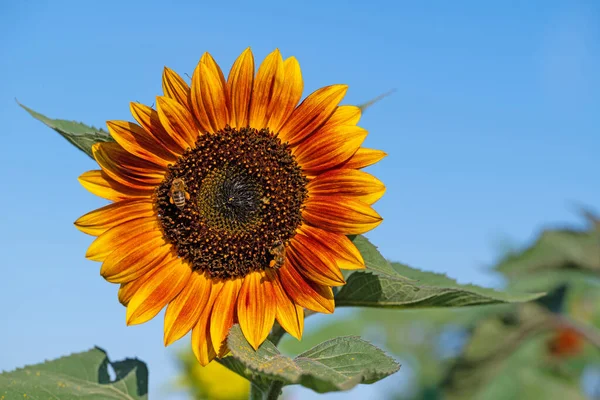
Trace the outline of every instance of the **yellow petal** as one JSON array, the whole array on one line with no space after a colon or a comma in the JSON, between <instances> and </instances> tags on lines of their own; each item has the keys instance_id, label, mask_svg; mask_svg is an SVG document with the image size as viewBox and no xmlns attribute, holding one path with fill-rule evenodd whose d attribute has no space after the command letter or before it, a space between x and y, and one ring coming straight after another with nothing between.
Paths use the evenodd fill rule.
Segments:
<instances>
[{"instance_id":1,"label":"yellow petal","mask_svg":"<svg viewBox=\"0 0 600 400\"><path fill-rule=\"evenodd\" d=\"M107 121L107 126L110 134L115 140L119 144L128 152L138 157L158 165L165 167L176 159L174 155L168 151L151 135L144 129L138 125L127 121Z\"/></svg>"},{"instance_id":2,"label":"yellow petal","mask_svg":"<svg viewBox=\"0 0 600 400\"><path fill-rule=\"evenodd\" d=\"M134 199L132 200L126 200L113 203L88 213L79 218L74 224L77 228L83 232L91 235L98 236L113 227L134 219L144 217L150 217L154 215L153 202L149 199Z\"/></svg>"},{"instance_id":3,"label":"yellow petal","mask_svg":"<svg viewBox=\"0 0 600 400\"><path fill-rule=\"evenodd\" d=\"M190 98L190 89L187 83L174 71L167 67L165 67L163 73L163 79L162 83L164 95L176 101L191 111Z\"/></svg>"},{"instance_id":4,"label":"yellow petal","mask_svg":"<svg viewBox=\"0 0 600 400\"><path fill-rule=\"evenodd\" d=\"M164 342L166 346L181 338L195 326L210 297L211 289L211 280L203 273L192 272L189 281L186 286L176 298L170 302L165 313L164 330Z\"/></svg>"},{"instance_id":5,"label":"yellow petal","mask_svg":"<svg viewBox=\"0 0 600 400\"><path fill-rule=\"evenodd\" d=\"M350 270L365 269L365 263L360 252L347 236L321 229L305 224L304 224L299 227L299 231L303 234L319 242L324 246L328 248L330 256L332 256L339 268Z\"/></svg>"},{"instance_id":6,"label":"yellow petal","mask_svg":"<svg viewBox=\"0 0 600 400\"><path fill-rule=\"evenodd\" d=\"M376 163L388 155L380 150L364 148L360 147L356 152L351 158L341 165L343 168L360 169L372 165Z\"/></svg>"},{"instance_id":7,"label":"yellow petal","mask_svg":"<svg viewBox=\"0 0 600 400\"><path fill-rule=\"evenodd\" d=\"M291 335L299 340L302 338L304 323L304 309L294 303L294 302L286 293L278 280L274 280L273 283L274 294L277 302L276 318L280 325Z\"/></svg>"},{"instance_id":8,"label":"yellow petal","mask_svg":"<svg viewBox=\"0 0 600 400\"><path fill-rule=\"evenodd\" d=\"M288 255L292 264L296 266L297 270L303 275L314 282L324 285L331 286L340 286L346 283L339 268L330 254L330 250L319 242L309 237L302 234L296 234L291 242L288 251Z\"/></svg>"},{"instance_id":9,"label":"yellow petal","mask_svg":"<svg viewBox=\"0 0 600 400\"><path fill-rule=\"evenodd\" d=\"M192 349L197 359L203 367L216 357L216 352L211 339L210 330L210 319L215 301L220 294L225 282L221 280L212 280L210 297L198 320L198 322L192 331Z\"/></svg>"},{"instance_id":10,"label":"yellow petal","mask_svg":"<svg viewBox=\"0 0 600 400\"><path fill-rule=\"evenodd\" d=\"M267 337L273 325L276 312L276 301L274 297L271 281L262 270L261 272L252 272L246 276L240 290L237 302L237 313L241 329L245 337L255 350L261 345Z\"/></svg>"},{"instance_id":11,"label":"yellow petal","mask_svg":"<svg viewBox=\"0 0 600 400\"><path fill-rule=\"evenodd\" d=\"M288 119L301 99L303 90L303 81L300 67L298 62L294 57L290 57L283 62L284 70L284 79L281 84L281 88L275 88L275 96L269 106L268 116L269 115L267 125L271 131L277 133Z\"/></svg>"},{"instance_id":12,"label":"yellow petal","mask_svg":"<svg viewBox=\"0 0 600 400\"><path fill-rule=\"evenodd\" d=\"M143 189L132 188L121 184L112 179L104 172L100 170L94 170L83 173L78 179L81 185L88 191L97 196L113 201L127 200L133 198L150 198L154 192L154 188L150 187Z\"/></svg>"},{"instance_id":13,"label":"yellow petal","mask_svg":"<svg viewBox=\"0 0 600 400\"><path fill-rule=\"evenodd\" d=\"M144 130L148 132L169 151L176 157L182 154L189 145L186 140L186 137L178 132L177 135L170 135L163 127L157 111L145 105L131 101L130 106L130 111L135 119Z\"/></svg>"},{"instance_id":14,"label":"yellow petal","mask_svg":"<svg viewBox=\"0 0 600 400\"><path fill-rule=\"evenodd\" d=\"M365 172L353 169L335 169L317 176L309 182L307 186L310 197L342 196L356 199L364 202L368 204L373 204L382 197L386 190L385 185L373 176Z\"/></svg>"},{"instance_id":15,"label":"yellow petal","mask_svg":"<svg viewBox=\"0 0 600 400\"><path fill-rule=\"evenodd\" d=\"M157 96L157 109L159 118L164 129L168 132L171 137L175 137L180 136L184 138L189 148L193 148L200 133L190 112L183 106L176 101L167 97L161 96Z\"/></svg>"},{"instance_id":16,"label":"yellow petal","mask_svg":"<svg viewBox=\"0 0 600 400\"><path fill-rule=\"evenodd\" d=\"M285 70L283 60L278 49L269 54L261 64L256 75L250 108L250 126L257 129L265 128L268 121L270 108L271 103L277 100L282 88L285 77Z\"/></svg>"},{"instance_id":17,"label":"yellow petal","mask_svg":"<svg viewBox=\"0 0 600 400\"><path fill-rule=\"evenodd\" d=\"M345 95L348 89L347 85L332 85L317 90L308 96L294 111L279 132L282 140L294 145L308 137L326 122L330 118Z\"/></svg>"},{"instance_id":18,"label":"yellow petal","mask_svg":"<svg viewBox=\"0 0 600 400\"><path fill-rule=\"evenodd\" d=\"M93 241L86 252L86 258L96 261L101 261L113 251L122 245L129 243L142 244L146 240L162 236L156 217L143 217L128 221L114 227L105 232Z\"/></svg>"},{"instance_id":19,"label":"yellow petal","mask_svg":"<svg viewBox=\"0 0 600 400\"><path fill-rule=\"evenodd\" d=\"M226 353L226 347L224 342L230 329L233 324L234 316L236 308L235 306L239 291L243 280L237 277L236 279L230 279L225 281L219 296L216 300L212 310L210 325L210 336L218 356L221 357Z\"/></svg>"},{"instance_id":20,"label":"yellow petal","mask_svg":"<svg viewBox=\"0 0 600 400\"><path fill-rule=\"evenodd\" d=\"M135 238L135 243L128 243L116 249L109 254L104 261L101 267L100 274L108 281L114 283L124 283L138 278L147 272L156 268L164 264L166 259L171 259L171 245L166 243L162 236L157 236L153 238L148 238L144 235Z\"/></svg>"},{"instance_id":21,"label":"yellow petal","mask_svg":"<svg viewBox=\"0 0 600 400\"><path fill-rule=\"evenodd\" d=\"M306 279L298 271L296 267L292 264L288 258L282 267L278 271L279 279L285 292L291 297L294 303L317 312L328 313L333 313L335 306L333 294L331 287L319 284Z\"/></svg>"},{"instance_id":22,"label":"yellow petal","mask_svg":"<svg viewBox=\"0 0 600 400\"><path fill-rule=\"evenodd\" d=\"M306 201L303 213L303 217L307 223L313 226L333 232L349 235L354 234L362 234L374 228L380 224L382 219L376 211L368 204L360 201L345 197L337 196L327 196L329 197L310 198Z\"/></svg>"},{"instance_id":23,"label":"yellow petal","mask_svg":"<svg viewBox=\"0 0 600 400\"><path fill-rule=\"evenodd\" d=\"M254 59L250 48L247 48L238 58L233 65L229 74L228 79L229 98L231 103L230 118L230 125L234 128L242 128L248 126L249 118L250 101L252 94L254 79Z\"/></svg>"},{"instance_id":24,"label":"yellow petal","mask_svg":"<svg viewBox=\"0 0 600 400\"><path fill-rule=\"evenodd\" d=\"M160 268L142 285L131 299L127 307L126 318L127 325L141 324L153 318L169 302L180 293L187 283L191 274L191 268L179 258L175 258Z\"/></svg>"}]
</instances>

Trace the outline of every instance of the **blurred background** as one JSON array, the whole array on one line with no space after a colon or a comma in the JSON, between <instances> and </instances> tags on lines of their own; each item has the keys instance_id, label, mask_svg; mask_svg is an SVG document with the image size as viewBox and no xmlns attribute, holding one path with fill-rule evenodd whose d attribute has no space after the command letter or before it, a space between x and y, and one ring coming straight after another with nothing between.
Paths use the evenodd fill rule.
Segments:
<instances>
[{"instance_id":1,"label":"blurred background","mask_svg":"<svg viewBox=\"0 0 600 400\"><path fill-rule=\"evenodd\" d=\"M0 371L100 345L116 360L133 355L149 363L152 399L245 398L246 384L219 386L218 381L234 382L216 364L202 371L191 363L187 336L166 350L162 345L162 317L140 326L125 327L125 309L117 302L117 287L99 277L99 265L83 258L91 238L77 231L71 223L81 215L105 204L79 186L76 178L96 164L18 107L14 99L52 118L74 119L99 127L109 119L131 120L128 103L136 100L150 105L161 91L161 73L165 64L182 75L191 74L202 53L208 50L226 72L243 49L251 45L257 63L278 46L284 57L297 56L303 71L305 95L332 82L351 86L343 104L359 104L393 88L398 91L366 110L360 124L371 132L364 146L385 150L390 156L369 170L388 185L387 195L374 206L385 221L368 236L387 258L429 271L444 272L459 281L500 288L513 285L552 291L554 302L518 307L471 308L452 311L383 311L339 309L333 316L311 316L302 343L287 337L282 348L292 354L341 333L358 333L391 351L403 365L401 371L379 383L324 398L503 398L525 398L541 388L570 399L598 396L599 352L570 327L573 320L588 327L600 322L596 273L600 268L599 238L593 224L578 214L579 204L599 208L600 86L600 4L594 1L416 2L370 1L237 2L143 1L89 3L59 0L27 2L6 0L0 3L0 118L2 122L0 222L2 328L0 332ZM305 390L290 387L283 392L288 399L322 397ZM561 229L546 242L538 238L542 229Z\"/></svg>"}]
</instances>

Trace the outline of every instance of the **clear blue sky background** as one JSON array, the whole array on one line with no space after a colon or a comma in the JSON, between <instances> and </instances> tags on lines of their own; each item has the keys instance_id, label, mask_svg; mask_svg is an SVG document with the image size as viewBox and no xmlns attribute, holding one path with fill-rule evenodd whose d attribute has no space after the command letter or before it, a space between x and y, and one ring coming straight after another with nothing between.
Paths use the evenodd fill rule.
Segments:
<instances>
[{"instance_id":1,"label":"clear blue sky background","mask_svg":"<svg viewBox=\"0 0 600 400\"><path fill-rule=\"evenodd\" d=\"M101 2L63 1L2 1L0 5L0 119L2 126L0 153L0 245L2 249L0 299L3 308L0 332L0 369L7 369L85 349L95 344L105 347L114 359L135 355L149 363L152 398L166 398L164 388L175 372L172 351L162 347L162 317L142 326L125 327L125 309L116 301L117 288L99 277L99 265L83 258L91 238L77 231L71 224L77 217L104 204L77 184L76 177L96 164L18 107L15 99L51 117L75 119L101 127L106 119L130 119L128 101L152 103L161 90L160 77L164 65L190 75L203 51L209 51L226 71L243 48L251 46L258 61L277 46L285 56L296 55L304 71L305 95L331 82L351 85L344 103L360 103L394 87L398 92L366 111L361 124L371 132L365 145L386 150L390 156L370 170L387 184L388 192L376 207L386 221L369 236L387 257L424 269L445 272L461 281L495 286L500 282L486 270L493 263L505 238L520 245L532 239L541 227L557 223L579 223L572 201L599 207L600 95L600 7L596 1L463 2L321 1L293 2L201 2L107 1ZM356 397L377 392L377 385L354 390ZM401 372L383 385L403 379ZM187 338L174 346L188 346Z\"/></svg>"}]
</instances>

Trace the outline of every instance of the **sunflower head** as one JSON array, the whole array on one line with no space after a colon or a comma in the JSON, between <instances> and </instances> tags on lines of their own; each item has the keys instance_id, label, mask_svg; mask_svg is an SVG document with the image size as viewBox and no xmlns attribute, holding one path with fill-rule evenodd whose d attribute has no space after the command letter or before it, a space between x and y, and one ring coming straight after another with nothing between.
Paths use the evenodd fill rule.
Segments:
<instances>
[{"instance_id":1,"label":"sunflower head","mask_svg":"<svg viewBox=\"0 0 600 400\"><path fill-rule=\"evenodd\" d=\"M331 287L345 284L340 269L364 269L363 258L346 235L364 233L381 223L381 217L370 207L386 192L383 183L361 169L380 160L386 153L360 147L368 132L357 126L360 116L359 107L339 104L348 89L343 85L326 86L310 94L299 104L304 86L298 62L293 57L283 60L277 49L266 57L255 74L254 58L249 48L234 62L227 79L211 56L205 52L194 72L190 85L168 67L163 74L163 96L157 97L156 110L138 103L131 103L131 111L136 122L108 121L108 128L116 143L97 143L92 152L101 169L87 172L79 178L85 188L113 203L82 216L75 224L82 231L98 237L88 249L86 257L102 262L101 275L108 281L120 284L119 299L127 308L127 324L138 324L150 320L166 305L164 339L166 346L192 330L192 348L201 365L227 353L225 341L229 328L238 322L247 340L255 349L264 341L276 319L293 337L302 337L304 308L332 314L335 306Z\"/></svg>"}]
</instances>

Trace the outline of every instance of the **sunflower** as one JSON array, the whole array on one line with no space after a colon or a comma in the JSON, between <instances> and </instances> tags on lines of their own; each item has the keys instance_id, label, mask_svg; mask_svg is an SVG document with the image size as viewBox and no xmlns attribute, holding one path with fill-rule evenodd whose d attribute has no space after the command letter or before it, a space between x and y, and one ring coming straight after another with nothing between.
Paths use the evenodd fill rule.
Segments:
<instances>
[{"instance_id":1,"label":"sunflower","mask_svg":"<svg viewBox=\"0 0 600 400\"><path fill-rule=\"evenodd\" d=\"M276 319L285 330L300 340L303 330L304 308L328 314L334 311L333 287L346 283L340 269L364 269L364 259L346 235L360 234L375 228L382 219L371 207L385 192L385 185L360 169L379 161L386 153L360 147L368 133L357 125L362 111L356 106L338 105L347 92L347 85L332 85L317 90L300 102L304 84L298 62L294 57L283 60L278 49L268 55L255 73L254 56L249 48L236 59L227 79L209 53L202 55L189 85L171 69L165 67L162 81L164 96L157 96L156 109L137 103L129 105L136 123L108 120L107 125L114 142L96 143L92 152L101 169L84 173L79 179L87 191L114 202L83 216L74 223L81 231L96 236L85 255L89 259L102 262L100 273L107 281L120 284L118 299L126 308L126 324L141 324L155 317L165 305L164 342L167 346L191 331L192 349L202 366L228 352L225 340L231 326L237 322L249 343L256 349L265 340Z\"/></svg>"}]
</instances>

